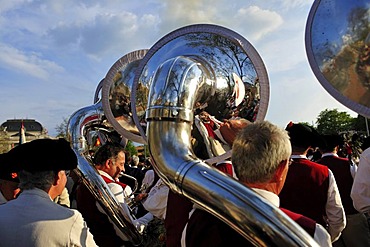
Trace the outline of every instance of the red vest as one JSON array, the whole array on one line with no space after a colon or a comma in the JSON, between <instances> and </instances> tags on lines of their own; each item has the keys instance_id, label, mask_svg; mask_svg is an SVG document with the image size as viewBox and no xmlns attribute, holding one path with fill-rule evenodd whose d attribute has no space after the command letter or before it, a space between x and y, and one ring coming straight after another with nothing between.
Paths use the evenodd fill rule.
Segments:
<instances>
[{"instance_id":1,"label":"red vest","mask_svg":"<svg viewBox=\"0 0 370 247\"><path fill-rule=\"evenodd\" d=\"M194 211L194 212L190 218L187 226L186 235L186 239L185 239L187 247L223 247L225 246L236 247L243 246L241 247L255 246L243 237L228 225L216 217L205 211L198 209Z\"/></svg>"},{"instance_id":2,"label":"red vest","mask_svg":"<svg viewBox=\"0 0 370 247\"><path fill-rule=\"evenodd\" d=\"M294 159L293 163L290 165L285 184L279 196L280 200L280 206L310 218L325 227L327 225L325 220L326 214L326 208L327 196L329 185L329 172L327 167L308 160L309 159Z\"/></svg>"},{"instance_id":3,"label":"red vest","mask_svg":"<svg viewBox=\"0 0 370 247\"><path fill-rule=\"evenodd\" d=\"M175 193L170 190L169 189L167 206L166 215L164 223L166 231L166 247L181 247L181 238L183 230L188 220L190 210L192 210L193 204L190 200L181 195Z\"/></svg>"},{"instance_id":4,"label":"red vest","mask_svg":"<svg viewBox=\"0 0 370 247\"><path fill-rule=\"evenodd\" d=\"M123 189L125 189L127 185L118 181L113 180L103 175L100 176L104 179L103 180L108 184L111 183L115 183L120 185Z\"/></svg>"},{"instance_id":5,"label":"red vest","mask_svg":"<svg viewBox=\"0 0 370 247\"><path fill-rule=\"evenodd\" d=\"M313 220L300 214L297 214L286 209L282 208L279 208L287 215L304 229L312 237L314 237L314 235L316 228L316 222Z\"/></svg>"},{"instance_id":6,"label":"red vest","mask_svg":"<svg viewBox=\"0 0 370 247\"><path fill-rule=\"evenodd\" d=\"M353 178L350 171L350 164L348 159L335 156L326 156L316 162L326 166L332 171L336 181L339 191L342 202L346 215L357 214L358 212L353 205L353 201L350 196L351 191L353 183Z\"/></svg>"}]
</instances>

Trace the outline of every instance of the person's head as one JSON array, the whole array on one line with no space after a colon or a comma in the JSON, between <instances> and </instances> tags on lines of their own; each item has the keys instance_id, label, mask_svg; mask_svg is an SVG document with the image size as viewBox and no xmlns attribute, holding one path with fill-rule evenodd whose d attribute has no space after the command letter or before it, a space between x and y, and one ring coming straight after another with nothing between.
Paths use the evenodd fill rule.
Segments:
<instances>
[{"instance_id":1,"label":"person's head","mask_svg":"<svg viewBox=\"0 0 370 247\"><path fill-rule=\"evenodd\" d=\"M240 181L252 187L266 189L278 194L281 190L285 181L291 154L291 145L288 134L286 131L267 121L262 121L249 124L237 134L232 147L232 161L236 174ZM270 184L274 184L275 188L271 189L264 187Z\"/></svg>"},{"instance_id":2,"label":"person's head","mask_svg":"<svg viewBox=\"0 0 370 247\"><path fill-rule=\"evenodd\" d=\"M302 154L306 155L306 152L307 154L309 148L315 148L323 145L323 140L319 133L313 128L304 124L289 122L285 129L288 132L290 139L294 155L295 154Z\"/></svg>"},{"instance_id":3,"label":"person's head","mask_svg":"<svg viewBox=\"0 0 370 247\"><path fill-rule=\"evenodd\" d=\"M137 167L139 164L140 160L138 156L134 155L132 157L132 165Z\"/></svg>"},{"instance_id":4,"label":"person's head","mask_svg":"<svg viewBox=\"0 0 370 247\"><path fill-rule=\"evenodd\" d=\"M222 136L226 142L230 147L232 147L234 140L238 132L249 124L251 123L251 122L245 119L241 118L237 119L228 120L221 125L220 130Z\"/></svg>"},{"instance_id":5,"label":"person's head","mask_svg":"<svg viewBox=\"0 0 370 247\"><path fill-rule=\"evenodd\" d=\"M77 159L76 155L66 140L61 138L57 140L49 139L39 139L26 143L20 145L14 148L7 153L9 166L12 171L18 172L19 179L20 181L19 186L21 190L27 190L37 188L48 192L52 199L61 194L67 182L66 171L72 170L77 167Z\"/></svg>"},{"instance_id":6,"label":"person's head","mask_svg":"<svg viewBox=\"0 0 370 247\"><path fill-rule=\"evenodd\" d=\"M0 154L0 191L4 197L7 201L14 199L15 199L20 190L19 187L19 181L18 174L16 173L10 172L7 165L6 154Z\"/></svg>"},{"instance_id":7,"label":"person's head","mask_svg":"<svg viewBox=\"0 0 370 247\"><path fill-rule=\"evenodd\" d=\"M344 141L342 137L340 135L334 134L329 134L325 135L322 135L322 137L324 141L321 147L319 148L324 152L330 152L337 153L339 146L343 146L344 145Z\"/></svg>"},{"instance_id":8,"label":"person's head","mask_svg":"<svg viewBox=\"0 0 370 247\"><path fill-rule=\"evenodd\" d=\"M125 162L125 155L124 148L118 144L115 144L107 142L102 146L99 149L95 154L94 161L96 168L109 174L113 179L117 179L122 171L124 172L125 170L124 166Z\"/></svg>"}]
</instances>

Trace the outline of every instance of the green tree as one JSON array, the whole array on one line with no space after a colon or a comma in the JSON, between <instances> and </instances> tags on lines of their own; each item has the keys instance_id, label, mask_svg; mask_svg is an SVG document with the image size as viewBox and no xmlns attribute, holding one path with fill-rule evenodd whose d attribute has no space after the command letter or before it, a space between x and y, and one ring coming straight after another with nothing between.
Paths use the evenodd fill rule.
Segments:
<instances>
[{"instance_id":1,"label":"green tree","mask_svg":"<svg viewBox=\"0 0 370 247\"><path fill-rule=\"evenodd\" d=\"M57 133L57 136L55 137L61 138L65 138L66 140L67 136L67 130L68 122L69 118L64 118L63 116L63 122L58 125L57 125L55 129Z\"/></svg>"},{"instance_id":2,"label":"green tree","mask_svg":"<svg viewBox=\"0 0 370 247\"><path fill-rule=\"evenodd\" d=\"M315 128L313 125L307 122L300 122L298 123L309 127Z\"/></svg>"},{"instance_id":3,"label":"green tree","mask_svg":"<svg viewBox=\"0 0 370 247\"><path fill-rule=\"evenodd\" d=\"M316 122L317 128L316 126L317 131L321 134L333 134L353 130L353 126L355 121L355 118L351 117L347 112L340 112L336 109L328 110L330 109L326 109L322 111L321 111L318 116Z\"/></svg>"},{"instance_id":4,"label":"green tree","mask_svg":"<svg viewBox=\"0 0 370 247\"><path fill-rule=\"evenodd\" d=\"M128 140L127 144L125 148L126 151L129 152L130 156L137 155L138 152L137 151L135 146L131 140Z\"/></svg>"}]
</instances>

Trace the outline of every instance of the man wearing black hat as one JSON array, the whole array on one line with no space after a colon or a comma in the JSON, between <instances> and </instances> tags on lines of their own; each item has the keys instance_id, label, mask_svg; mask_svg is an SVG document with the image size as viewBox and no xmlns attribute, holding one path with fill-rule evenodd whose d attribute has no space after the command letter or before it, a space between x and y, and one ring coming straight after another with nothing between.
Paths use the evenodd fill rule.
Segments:
<instances>
[{"instance_id":1,"label":"man wearing black hat","mask_svg":"<svg viewBox=\"0 0 370 247\"><path fill-rule=\"evenodd\" d=\"M293 162L289 168L285 184L280 194L281 203L281 207L285 208L308 217L325 227L326 227L331 237L332 242L336 241L339 237L346 224L344 210L337 185L333 174L328 167L319 164L308 160L306 156L309 149L320 146L323 140L320 136L314 129L304 125L290 122L286 128L290 136L292 148L292 157Z\"/></svg>"},{"instance_id":2,"label":"man wearing black hat","mask_svg":"<svg viewBox=\"0 0 370 247\"><path fill-rule=\"evenodd\" d=\"M365 215L358 212L353 205L353 201L350 196L354 178L358 167L346 158L339 157L337 154L338 148L344 144L343 138L336 134L331 135L323 135L325 142L320 148L323 152L322 157L317 163L327 166L334 174L338 187L345 212L347 224L343 231L341 236L337 241L333 243L333 246L355 246L359 247L364 246L370 246L370 234Z\"/></svg>"},{"instance_id":3,"label":"man wearing black hat","mask_svg":"<svg viewBox=\"0 0 370 247\"><path fill-rule=\"evenodd\" d=\"M20 190L18 185L19 181L17 173L13 173L9 171L8 170L6 164L6 160L5 158L6 154L0 154L0 204L3 204L10 200L15 199Z\"/></svg>"},{"instance_id":4,"label":"man wearing black hat","mask_svg":"<svg viewBox=\"0 0 370 247\"><path fill-rule=\"evenodd\" d=\"M81 215L78 211L66 208L55 203L52 200L61 193L65 186L67 179L67 171L77 167L77 158L74 152L70 147L69 143L63 139L56 140L46 139L39 139L18 146L11 150L6 154L7 158L7 164L11 169L11 171L18 172L20 182L19 186L22 191L17 198L0 206L0 237L2 246L20 246L24 247L31 246L96 246L93 238Z\"/></svg>"}]
</instances>

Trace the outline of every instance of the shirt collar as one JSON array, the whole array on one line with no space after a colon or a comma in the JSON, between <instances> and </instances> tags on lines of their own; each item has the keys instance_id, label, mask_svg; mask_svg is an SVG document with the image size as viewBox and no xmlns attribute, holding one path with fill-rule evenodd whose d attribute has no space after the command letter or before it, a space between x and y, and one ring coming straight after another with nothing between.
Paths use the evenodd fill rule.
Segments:
<instances>
[{"instance_id":1,"label":"shirt collar","mask_svg":"<svg viewBox=\"0 0 370 247\"><path fill-rule=\"evenodd\" d=\"M306 159L308 158L304 155L292 154L291 157L293 159Z\"/></svg>"},{"instance_id":2,"label":"shirt collar","mask_svg":"<svg viewBox=\"0 0 370 247\"><path fill-rule=\"evenodd\" d=\"M280 201L279 197L275 194L269 191L261 189L253 188L252 189L261 196L263 197L275 206L278 207L280 206Z\"/></svg>"},{"instance_id":3,"label":"shirt collar","mask_svg":"<svg viewBox=\"0 0 370 247\"><path fill-rule=\"evenodd\" d=\"M45 198L47 198L52 201L52 200L48 193L43 190L36 188L28 190L26 190L22 191L19 196L31 195L35 195Z\"/></svg>"},{"instance_id":4,"label":"shirt collar","mask_svg":"<svg viewBox=\"0 0 370 247\"><path fill-rule=\"evenodd\" d=\"M98 170L99 174L108 178L114 181L115 181L109 174L101 170Z\"/></svg>"},{"instance_id":5,"label":"shirt collar","mask_svg":"<svg viewBox=\"0 0 370 247\"><path fill-rule=\"evenodd\" d=\"M323 153L321 157L332 156L339 157L337 154L330 152L326 153Z\"/></svg>"}]
</instances>

